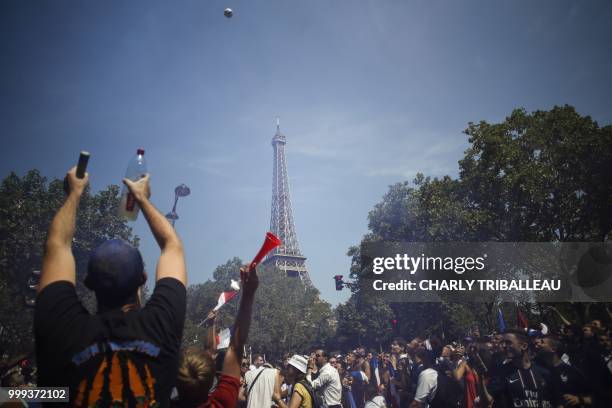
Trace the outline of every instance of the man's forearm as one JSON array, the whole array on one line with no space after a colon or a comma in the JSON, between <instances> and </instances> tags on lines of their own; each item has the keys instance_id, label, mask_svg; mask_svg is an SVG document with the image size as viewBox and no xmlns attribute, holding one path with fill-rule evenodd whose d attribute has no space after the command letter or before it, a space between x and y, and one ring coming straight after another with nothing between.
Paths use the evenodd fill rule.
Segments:
<instances>
[{"instance_id":1,"label":"man's forearm","mask_svg":"<svg viewBox=\"0 0 612 408\"><path fill-rule=\"evenodd\" d=\"M254 300L254 292L243 292L238 313L236 318L232 340L232 345L241 358L243 351L243 347L247 340L250 327L252 312L252 308Z\"/></svg>"},{"instance_id":2,"label":"man's forearm","mask_svg":"<svg viewBox=\"0 0 612 408\"><path fill-rule=\"evenodd\" d=\"M49 228L48 234L45 246L45 251L42 263L40 280L37 289L39 294L47 285L60 280L64 280L74 284L76 281L76 269L74 257L72 253L72 241L75 233L76 213L80 198L78 193L74 192L69 194L64 203L53 219Z\"/></svg>"},{"instance_id":3,"label":"man's forearm","mask_svg":"<svg viewBox=\"0 0 612 408\"><path fill-rule=\"evenodd\" d=\"M206 341L206 345L205 349L211 350L214 354L217 348L216 339L216 328L214 320L210 325L207 330Z\"/></svg>"},{"instance_id":4,"label":"man's forearm","mask_svg":"<svg viewBox=\"0 0 612 408\"><path fill-rule=\"evenodd\" d=\"M322 387L329 382L330 382L330 378L326 377L326 374L324 373L319 372L315 379L314 377L313 379L313 375L311 370L307 370L307 374L306 379L311 383L312 387L316 390Z\"/></svg>"},{"instance_id":5,"label":"man's forearm","mask_svg":"<svg viewBox=\"0 0 612 408\"><path fill-rule=\"evenodd\" d=\"M279 408L287 408L287 406L282 399L281 392L281 386L280 373L277 369L275 377L274 391L272 399L276 404Z\"/></svg>"},{"instance_id":6,"label":"man's forearm","mask_svg":"<svg viewBox=\"0 0 612 408\"><path fill-rule=\"evenodd\" d=\"M50 226L46 242L48 248L51 246L64 246L71 247L73 238L75 233L76 223L76 214L80 199L80 195L76 193L70 193L66 200L53 219Z\"/></svg>"},{"instance_id":7,"label":"man's forearm","mask_svg":"<svg viewBox=\"0 0 612 408\"><path fill-rule=\"evenodd\" d=\"M158 244L162 250L170 244L176 244L180 245L180 240L174 229L167 219L162 215L148 199L146 199L137 201Z\"/></svg>"}]
</instances>

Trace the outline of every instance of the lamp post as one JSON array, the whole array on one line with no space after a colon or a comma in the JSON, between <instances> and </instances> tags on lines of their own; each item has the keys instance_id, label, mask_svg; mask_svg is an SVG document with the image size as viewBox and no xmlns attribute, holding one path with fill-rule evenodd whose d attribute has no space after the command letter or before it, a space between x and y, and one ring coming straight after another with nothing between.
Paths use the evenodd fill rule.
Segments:
<instances>
[{"instance_id":1,"label":"lamp post","mask_svg":"<svg viewBox=\"0 0 612 408\"><path fill-rule=\"evenodd\" d=\"M187 197L190 193L190 189L185 184L181 184L175 188L175 197L174 204L172 208L171 212L167 213L166 217L171 223L174 228L176 222L179 218L179 217L176 211L177 204L180 197Z\"/></svg>"}]
</instances>

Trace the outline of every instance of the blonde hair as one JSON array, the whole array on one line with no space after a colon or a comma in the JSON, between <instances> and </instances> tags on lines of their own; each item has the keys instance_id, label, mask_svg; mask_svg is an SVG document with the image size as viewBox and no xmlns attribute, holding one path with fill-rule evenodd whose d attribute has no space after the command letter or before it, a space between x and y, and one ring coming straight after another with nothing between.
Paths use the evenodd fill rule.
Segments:
<instances>
[{"instance_id":1,"label":"blonde hair","mask_svg":"<svg viewBox=\"0 0 612 408\"><path fill-rule=\"evenodd\" d=\"M210 353L195 346L190 346L184 350L180 360L176 387L179 394L179 399L184 403L199 403L207 400L209 390L212 386L215 374L215 363Z\"/></svg>"}]
</instances>

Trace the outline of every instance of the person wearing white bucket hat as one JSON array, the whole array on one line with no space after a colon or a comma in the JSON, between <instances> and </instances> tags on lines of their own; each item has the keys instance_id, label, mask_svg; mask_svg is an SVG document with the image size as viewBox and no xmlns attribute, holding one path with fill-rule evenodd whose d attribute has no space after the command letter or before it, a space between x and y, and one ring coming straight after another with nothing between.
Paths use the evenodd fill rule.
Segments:
<instances>
[{"instance_id":1,"label":"person wearing white bucket hat","mask_svg":"<svg viewBox=\"0 0 612 408\"><path fill-rule=\"evenodd\" d=\"M288 360L286 377L288 382L293 384L293 387L290 400L288 405L283 404L279 404L280 408L313 408L313 395L314 391L306 379L308 361L306 357L295 354Z\"/></svg>"},{"instance_id":2,"label":"person wearing white bucket hat","mask_svg":"<svg viewBox=\"0 0 612 408\"><path fill-rule=\"evenodd\" d=\"M306 357L299 355L295 354L297 355L294 355L289 359L288 364L300 371L301 373L306 374L308 361Z\"/></svg>"}]
</instances>

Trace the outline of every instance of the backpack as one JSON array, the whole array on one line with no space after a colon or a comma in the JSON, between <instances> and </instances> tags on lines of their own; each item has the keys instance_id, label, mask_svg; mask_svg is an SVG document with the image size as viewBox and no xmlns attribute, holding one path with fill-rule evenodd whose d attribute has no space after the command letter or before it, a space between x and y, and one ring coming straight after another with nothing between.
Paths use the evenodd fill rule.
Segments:
<instances>
[{"instance_id":1,"label":"backpack","mask_svg":"<svg viewBox=\"0 0 612 408\"><path fill-rule=\"evenodd\" d=\"M313 403L313 408L327 408L327 406L323 401L320 395L315 392L308 380L305 379L298 382L298 383L305 387L312 399Z\"/></svg>"},{"instance_id":2,"label":"backpack","mask_svg":"<svg viewBox=\"0 0 612 408\"><path fill-rule=\"evenodd\" d=\"M430 401L430 408L456 408L462 406L463 398L463 391L461 385L453 379L448 377L444 371L436 370L438 372L437 381L437 387L434 398Z\"/></svg>"}]
</instances>

